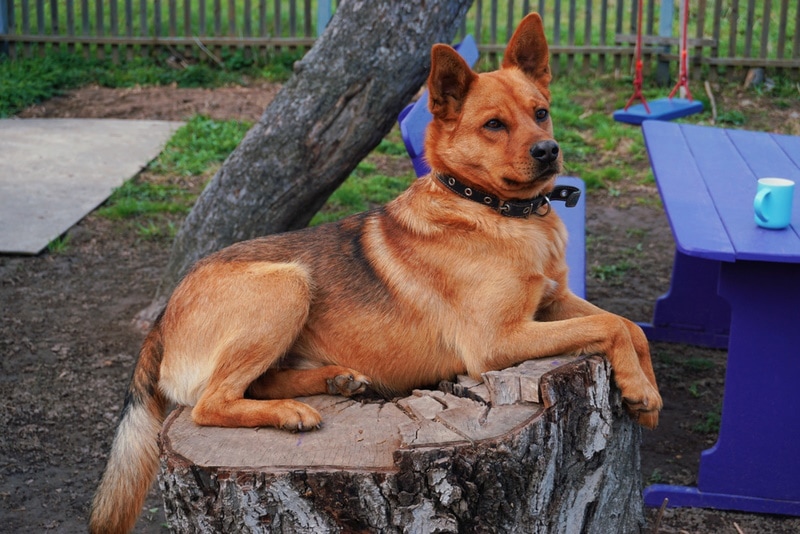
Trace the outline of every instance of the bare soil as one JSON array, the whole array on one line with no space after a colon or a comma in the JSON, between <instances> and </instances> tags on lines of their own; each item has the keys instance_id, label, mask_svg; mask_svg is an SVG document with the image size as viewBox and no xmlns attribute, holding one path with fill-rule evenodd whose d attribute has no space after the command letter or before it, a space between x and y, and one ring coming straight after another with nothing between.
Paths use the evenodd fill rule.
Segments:
<instances>
[{"instance_id":1,"label":"bare soil","mask_svg":"<svg viewBox=\"0 0 800 534\"><path fill-rule=\"evenodd\" d=\"M140 239L133 225L89 215L69 231L68 245L63 251L30 257L0 255L0 497L0 532L84 532L88 506L102 469L142 334L131 323L135 315L150 304L169 255L169 239ZM654 186L623 182L615 194L594 190L587 197L587 298L604 308L637 321L649 321L655 300L667 291L675 246ZM653 357L665 405L658 430L643 433L643 483L696 484L700 452L714 444L723 392L726 352L680 345L653 343ZM142 88L118 90L87 86L21 112L19 117L97 117L142 119L187 120L197 112L216 118L257 120L278 87L261 82L253 86L216 89ZM686 509L666 511L657 532L777 534L800 532L800 518ZM800 102L776 105L766 98L733 90L716 96L720 105L741 110L749 127L788 133L800 132ZM153 488L136 532L165 532L159 493ZM647 516L653 529L657 512L650 510Z\"/></svg>"}]
</instances>

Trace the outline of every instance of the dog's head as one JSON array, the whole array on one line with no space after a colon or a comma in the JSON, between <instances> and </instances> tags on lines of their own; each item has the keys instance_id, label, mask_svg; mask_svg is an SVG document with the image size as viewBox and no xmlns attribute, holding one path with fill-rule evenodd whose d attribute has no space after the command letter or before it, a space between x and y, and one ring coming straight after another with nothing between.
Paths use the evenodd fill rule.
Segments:
<instances>
[{"instance_id":1,"label":"dog's head","mask_svg":"<svg viewBox=\"0 0 800 534\"><path fill-rule=\"evenodd\" d=\"M434 118L428 128L425 154L433 171L453 176L466 183L505 199L529 198L552 189L554 179L561 170L562 155L553 137L553 128L550 116L550 81L549 54L541 18L534 12L523 19L508 44L500 70L481 74L474 73L453 48L439 43L433 47L431 72L428 80L429 106Z\"/></svg>"}]
</instances>

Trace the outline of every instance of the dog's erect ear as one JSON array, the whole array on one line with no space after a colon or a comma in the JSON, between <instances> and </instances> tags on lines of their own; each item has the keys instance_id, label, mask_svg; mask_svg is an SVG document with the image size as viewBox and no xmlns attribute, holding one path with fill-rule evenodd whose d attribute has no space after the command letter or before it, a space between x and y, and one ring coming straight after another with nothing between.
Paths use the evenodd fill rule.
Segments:
<instances>
[{"instance_id":1,"label":"dog's erect ear","mask_svg":"<svg viewBox=\"0 0 800 534\"><path fill-rule=\"evenodd\" d=\"M530 77L537 83L547 87L551 80L551 74L549 66L549 52L542 21L538 13L530 13L520 23L507 46L502 63L502 68L517 67Z\"/></svg>"},{"instance_id":2,"label":"dog's erect ear","mask_svg":"<svg viewBox=\"0 0 800 534\"><path fill-rule=\"evenodd\" d=\"M429 94L429 109L434 116L441 119L455 118L460 111L463 100L468 93L470 84L477 76L462 57L450 46L442 44L435 44L431 53L431 71L427 82Z\"/></svg>"}]
</instances>

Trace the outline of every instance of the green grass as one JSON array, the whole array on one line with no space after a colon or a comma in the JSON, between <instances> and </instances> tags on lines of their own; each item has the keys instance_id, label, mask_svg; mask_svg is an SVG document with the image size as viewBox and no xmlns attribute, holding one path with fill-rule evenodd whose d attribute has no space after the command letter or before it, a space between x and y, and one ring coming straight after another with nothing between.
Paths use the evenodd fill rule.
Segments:
<instances>
[{"instance_id":1,"label":"green grass","mask_svg":"<svg viewBox=\"0 0 800 534\"><path fill-rule=\"evenodd\" d=\"M406 157L407 153L406 149L402 141L391 140L388 138L383 139L375 150L377 153L394 156Z\"/></svg>"},{"instance_id":2,"label":"green grass","mask_svg":"<svg viewBox=\"0 0 800 534\"><path fill-rule=\"evenodd\" d=\"M264 65L259 68L259 74L268 81L277 82L287 81L293 72L293 67L294 63L303 58L303 53L299 51L288 51L286 52L280 52L271 54Z\"/></svg>"},{"instance_id":3,"label":"green grass","mask_svg":"<svg viewBox=\"0 0 800 534\"><path fill-rule=\"evenodd\" d=\"M218 121L200 115L194 117L185 125L177 130L171 138L158 158L149 166L150 170L161 174L196 175L202 174L212 165L222 163L241 141L246 133L252 127L251 123L232 120L224 121Z\"/></svg>"},{"instance_id":4,"label":"green grass","mask_svg":"<svg viewBox=\"0 0 800 534\"><path fill-rule=\"evenodd\" d=\"M174 134L158 158L148 166L148 171L158 175L173 177L203 175L215 170L239 143L251 125L235 121L218 121L197 115ZM168 214L187 214L196 197L178 185L155 183L133 179L119 187L96 213L100 216L117 220L135 220L138 235L144 238L172 237L176 230L174 222L161 216ZM348 179L333 193L324 207L312 220L312 225L333 221L387 202L402 193L415 178L410 172L400 176L391 176L380 173L378 164L368 159L360 163ZM374 152L385 158L407 158L404 147L395 132L382 141Z\"/></svg>"},{"instance_id":5,"label":"green grass","mask_svg":"<svg viewBox=\"0 0 800 534\"><path fill-rule=\"evenodd\" d=\"M719 432L721 421L721 407L719 404L714 411L706 413L701 421L692 426L692 431L703 434L718 434Z\"/></svg>"},{"instance_id":6,"label":"green grass","mask_svg":"<svg viewBox=\"0 0 800 534\"><path fill-rule=\"evenodd\" d=\"M641 228L630 228L625 231L627 237L633 239L644 239L649 234L649 230ZM642 245L640 241L637 246L638 249L641 250Z\"/></svg>"},{"instance_id":7,"label":"green grass","mask_svg":"<svg viewBox=\"0 0 800 534\"><path fill-rule=\"evenodd\" d=\"M641 256L643 251L643 246L642 242L636 242L630 246L622 249L614 254L620 258L615 262L610 264L594 265L590 266L590 272L593 277L602 282L614 285L619 285L624 282L626 276L630 271L638 269L638 260ZM594 236L590 239L587 239L587 249L591 249L602 245L603 238ZM627 236L633 241L646 235L645 229L636 231L628 232Z\"/></svg>"},{"instance_id":8,"label":"green grass","mask_svg":"<svg viewBox=\"0 0 800 534\"><path fill-rule=\"evenodd\" d=\"M274 81L285 81L291 74L291 65L299 56L297 52L275 53L265 65L259 65L242 51L223 54L224 68L207 63L195 63L177 67L168 61L168 56L140 57L115 63L110 59L90 59L75 53L69 53L62 49L51 49L45 56L10 60L0 59L0 118L11 116L26 107L60 94L70 89L89 84L96 84L106 87L133 87L137 85L176 85L180 87L215 87L231 84L243 84L251 77L265 78Z\"/></svg>"},{"instance_id":9,"label":"green grass","mask_svg":"<svg viewBox=\"0 0 800 534\"><path fill-rule=\"evenodd\" d=\"M635 266L627 260L623 260L614 264L606 265L595 265L591 267L592 276L604 282L617 283L621 283L625 276Z\"/></svg>"},{"instance_id":10,"label":"green grass","mask_svg":"<svg viewBox=\"0 0 800 534\"><path fill-rule=\"evenodd\" d=\"M413 172L396 175L388 175L381 163L388 163L391 168L391 160L401 160L405 165L409 160L398 128L394 128L379 144L370 156L360 163L347 179L337 188L320 211L311 220L310 225L316 225L337 220L343 217L387 203L405 190L416 178Z\"/></svg>"},{"instance_id":11,"label":"green grass","mask_svg":"<svg viewBox=\"0 0 800 534\"><path fill-rule=\"evenodd\" d=\"M70 243L70 238L69 234L63 234L50 242L47 246L48 252L52 254L58 254L65 253L69 249Z\"/></svg>"},{"instance_id":12,"label":"green grass","mask_svg":"<svg viewBox=\"0 0 800 534\"><path fill-rule=\"evenodd\" d=\"M145 239L173 238L177 232L178 226L172 221L167 221L161 224L160 223L152 220L150 220L143 223L137 223L136 226L138 235Z\"/></svg>"},{"instance_id":13,"label":"green grass","mask_svg":"<svg viewBox=\"0 0 800 534\"><path fill-rule=\"evenodd\" d=\"M663 474L659 468L654 468L649 477L648 478L648 484L657 484L663 482L664 479Z\"/></svg>"},{"instance_id":14,"label":"green grass","mask_svg":"<svg viewBox=\"0 0 800 534\"><path fill-rule=\"evenodd\" d=\"M360 162L356 169L330 197L324 206L311 220L310 225L316 225L337 220L349 215L363 211L375 206L384 204L397 196L408 187L415 178L412 172L401 176L388 176L379 173L376 165L368 161Z\"/></svg>"},{"instance_id":15,"label":"green grass","mask_svg":"<svg viewBox=\"0 0 800 534\"><path fill-rule=\"evenodd\" d=\"M237 121L218 121L202 116L196 116L177 130L158 157L147 168L155 174L179 176L202 175L222 162L239 143L251 125ZM127 219L145 215L151 215L163 213L187 213L196 197L177 185L146 182L139 183L135 180L129 180L116 190L107 201L97 212L101 216L114 219Z\"/></svg>"},{"instance_id":16,"label":"green grass","mask_svg":"<svg viewBox=\"0 0 800 534\"><path fill-rule=\"evenodd\" d=\"M91 82L86 66L66 55L62 56L49 55L44 57L17 61L0 60L0 118L9 116L29 105L49 98L67 89Z\"/></svg>"},{"instance_id":17,"label":"green grass","mask_svg":"<svg viewBox=\"0 0 800 534\"><path fill-rule=\"evenodd\" d=\"M746 118L743 113L737 110L731 110L719 114L717 118L717 122L724 126L743 126L746 122Z\"/></svg>"},{"instance_id":18,"label":"green grass","mask_svg":"<svg viewBox=\"0 0 800 534\"><path fill-rule=\"evenodd\" d=\"M112 219L129 219L137 217L165 213L188 213L193 200L188 193L178 186L156 184L148 182L138 182L134 180L129 180L115 190L105 204L96 211L98 215Z\"/></svg>"},{"instance_id":19,"label":"green grass","mask_svg":"<svg viewBox=\"0 0 800 534\"><path fill-rule=\"evenodd\" d=\"M613 193L615 183L624 180L640 183L652 183L641 129L616 122L609 111L625 105L620 95L627 95L631 89L628 83L613 80L607 77L580 77L566 76L555 80L551 87L553 116L555 136L564 152L566 174L580 176L585 182L589 190L606 189Z\"/></svg>"},{"instance_id":20,"label":"green grass","mask_svg":"<svg viewBox=\"0 0 800 534\"><path fill-rule=\"evenodd\" d=\"M205 176L218 167L239 143L249 128L250 124L237 121L218 121L202 116L196 116L176 131L159 156L148 167L148 172L173 179L190 176ZM196 194L175 183L159 183L133 178L117 188L106 202L95 212L99 216L114 220L125 220L132 221L139 236L146 239L170 238L175 235L177 228L176 222L168 215L182 216L189 212L196 198Z\"/></svg>"}]
</instances>

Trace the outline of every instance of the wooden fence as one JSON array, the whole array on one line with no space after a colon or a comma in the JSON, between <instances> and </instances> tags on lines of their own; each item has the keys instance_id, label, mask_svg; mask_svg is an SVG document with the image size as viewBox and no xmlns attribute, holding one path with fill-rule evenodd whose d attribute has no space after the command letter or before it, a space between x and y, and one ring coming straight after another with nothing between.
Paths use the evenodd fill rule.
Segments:
<instances>
[{"instance_id":1,"label":"wooden fence","mask_svg":"<svg viewBox=\"0 0 800 534\"><path fill-rule=\"evenodd\" d=\"M164 48L199 57L217 57L214 53L242 49L258 57L274 49L309 48L335 8L330 0L0 0L0 49L13 57L44 53L49 47L60 46L88 55L148 54ZM638 0L475 0L460 34L472 33L485 57L492 59L501 54L514 27L526 12L534 10L542 13L556 67L606 71L629 67L634 50ZM800 71L800 0L691 0L688 35L692 65L727 68L762 67L784 71L795 77ZM680 31L678 1L644 0L642 29L646 64L675 62Z\"/></svg>"}]
</instances>

